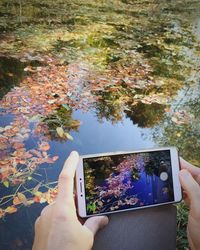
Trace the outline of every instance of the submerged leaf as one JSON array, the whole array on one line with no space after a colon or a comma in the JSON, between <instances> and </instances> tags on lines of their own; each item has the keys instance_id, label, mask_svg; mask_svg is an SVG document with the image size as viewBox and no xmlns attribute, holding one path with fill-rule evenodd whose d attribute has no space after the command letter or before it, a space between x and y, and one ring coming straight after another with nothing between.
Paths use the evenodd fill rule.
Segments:
<instances>
[{"instance_id":1,"label":"submerged leaf","mask_svg":"<svg viewBox=\"0 0 200 250\"><path fill-rule=\"evenodd\" d=\"M5 181L4 180L3 185L8 188L9 186L9 182L7 181Z\"/></svg>"}]
</instances>

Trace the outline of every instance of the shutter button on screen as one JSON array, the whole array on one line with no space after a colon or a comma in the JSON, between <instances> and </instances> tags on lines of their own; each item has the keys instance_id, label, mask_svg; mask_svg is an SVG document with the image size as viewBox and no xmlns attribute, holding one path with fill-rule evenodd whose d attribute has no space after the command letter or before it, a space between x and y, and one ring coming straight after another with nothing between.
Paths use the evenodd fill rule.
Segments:
<instances>
[{"instance_id":1,"label":"shutter button on screen","mask_svg":"<svg viewBox=\"0 0 200 250\"><path fill-rule=\"evenodd\" d=\"M162 181L166 181L168 178L168 173L166 172L161 172L160 177L160 178Z\"/></svg>"}]
</instances>

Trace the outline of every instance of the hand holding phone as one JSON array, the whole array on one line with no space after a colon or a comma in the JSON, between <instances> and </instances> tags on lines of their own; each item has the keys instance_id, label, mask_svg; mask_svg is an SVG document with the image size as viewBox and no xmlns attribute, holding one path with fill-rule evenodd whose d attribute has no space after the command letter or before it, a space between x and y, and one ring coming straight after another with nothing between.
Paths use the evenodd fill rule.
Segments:
<instances>
[{"instance_id":1,"label":"hand holding phone","mask_svg":"<svg viewBox=\"0 0 200 250\"><path fill-rule=\"evenodd\" d=\"M107 153L103 154L89 155L81 156L76 175L76 180L78 200L78 212L81 217L87 217L98 214L108 214L122 211L173 203L178 202L182 199L182 195L180 183L178 178L179 166L178 151L173 147L168 148L164 148L130 152Z\"/></svg>"}]
</instances>

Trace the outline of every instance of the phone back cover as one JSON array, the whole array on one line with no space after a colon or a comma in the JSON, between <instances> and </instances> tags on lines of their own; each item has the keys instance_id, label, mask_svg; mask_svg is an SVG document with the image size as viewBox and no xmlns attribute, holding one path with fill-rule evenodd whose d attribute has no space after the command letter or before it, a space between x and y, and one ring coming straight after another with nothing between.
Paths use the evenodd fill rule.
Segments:
<instances>
[{"instance_id":1,"label":"phone back cover","mask_svg":"<svg viewBox=\"0 0 200 250\"><path fill-rule=\"evenodd\" d=\"M94 244L93 250L162 250L176 250L176 207L172 205L167 205L154 208L150 208L128 212L121 213L115 214L109 216L109 224L105 228L98 232L95 239Z\"/></svg>"}]
</instances>

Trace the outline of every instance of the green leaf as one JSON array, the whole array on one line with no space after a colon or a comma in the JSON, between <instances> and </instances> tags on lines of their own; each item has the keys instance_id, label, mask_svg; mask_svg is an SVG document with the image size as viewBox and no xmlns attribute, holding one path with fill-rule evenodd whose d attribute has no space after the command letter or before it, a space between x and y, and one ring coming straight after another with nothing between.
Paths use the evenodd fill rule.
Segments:
<instances>
[{"instance_id":1,"label":"green leaf","mask_svg":"<svg viewBox=\"0 0 200 250\"><path fill-rule=\"evenodd\" d=\"M9 186L9 182L7 181L5 181L4 180L3 185L8 188Z\"/></svg>"},{"instance_id":2,"label":"green leaf","mask_svg":"<svg viewBox=\"0 0 200 250\"><path fill-rule=\"evenodd\" d=\"M95 203L91 203L87 205L87 208L88 212L93 212L94 213L96 209L96 204Z\"/></svg>"},{"instance_id":3,"label":"green leaf","mask_svg":"<svg viewBox=\"0 0 200 250\"><path fill-rule=\"evenodd\" d=\"M62 107L69 111L70 109L69 105L65 104L62 104Z\"/></svg>"}]
</instances>

